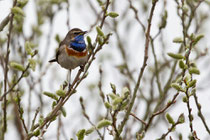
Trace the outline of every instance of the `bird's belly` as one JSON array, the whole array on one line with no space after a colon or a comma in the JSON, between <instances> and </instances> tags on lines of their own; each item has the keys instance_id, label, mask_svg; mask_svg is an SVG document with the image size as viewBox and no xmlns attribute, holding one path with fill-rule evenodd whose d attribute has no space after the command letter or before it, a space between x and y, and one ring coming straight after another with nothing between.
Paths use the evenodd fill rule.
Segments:
<instances>
[{"instance_id":1,"label":"bird's belly","mask_svg":"<svg viewBox=\"0 0 210 140\"><path fill-rule=\"evenodd\" d=\"M73 69L77 67L77 66L81 66L85 64L87 60L87 55L83 57L68 56L65 52L63 55L59 55L58 58L58 62L61 66L62 67L68 69Z\"/></svg>"}]
</instances>

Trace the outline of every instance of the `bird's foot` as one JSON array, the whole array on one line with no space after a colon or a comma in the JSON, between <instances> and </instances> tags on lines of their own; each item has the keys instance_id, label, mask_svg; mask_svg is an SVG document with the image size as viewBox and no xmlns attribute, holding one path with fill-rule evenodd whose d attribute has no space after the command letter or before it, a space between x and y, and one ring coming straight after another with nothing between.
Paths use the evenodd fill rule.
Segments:
<instances>
[{"instance_id":1,"label":"bird's foot","mask_svg":"<svg viewBox=\"0 0 210 140\"><path fill-rule=\"evenodd\" d=\"M64 91L65 89L68 85L68 82L66 81L65 80L62 87Z\"/></svg>"},{"instance_id":2,"label":"bird's foot","mask_svg":"<svg viewBox=\"0 0 210 140\"><path fill-rule=\"evenodd\" d=\"M71 88L72 84L70 83L68 83L68 87Z\"/></svg>"},{"instance_id":3,"label":"bird's foot","mask_svg":"<svg viewBox=\"0 0 210 140\"><path fill-rule=\"evenodd\" d=\"M81 67L80 65L80 69L83 73L84 71L85 66L83 64Z\"/></svg>"}]
</instances>

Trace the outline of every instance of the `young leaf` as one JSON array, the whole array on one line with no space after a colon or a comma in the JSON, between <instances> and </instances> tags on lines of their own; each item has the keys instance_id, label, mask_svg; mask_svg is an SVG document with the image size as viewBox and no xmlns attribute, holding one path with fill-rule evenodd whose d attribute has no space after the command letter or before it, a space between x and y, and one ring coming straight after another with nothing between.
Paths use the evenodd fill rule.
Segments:
<instances>
[{"instance_id":1,"label":"young leaf","mask_svg":"<svg viewBox=\"0 0 210 140\"><path fill-rule=\"evenodd\" d=\"M30 68L34 71L35 71L36 65L36 60L32 59L28 59L28 60L30 64Z\"/></svg>"},{"instance_id":2,"label":"young leaf","mask_svg":"<svg viewBox=\"0 0 210 140\"><path fill-rule=\"evenodd\" d=\"M185 65L183 61L184 60L180 60L179 62L179 66L181 69L185 69Z\"/></svg>"},{"instance_id":3,"label":"young leaf","mask_svg":"<svg viewBox=\"0 0 210 140\"><path fill-rule=\"evenodd\" d=\"M24 16L25 16L24 12L23 11L20 7L13 7L11 10L13 14L18 14Z\"/></svg>"},{"instance_id":4,"label":"young leaf","mask_svg":"<svg viewBox=\"0 0 210 140\"><path fill-rule=\"evenodd\" d=\"M169 56L175 59L183 59L184 57L180 54L168 53L167 53Z\"/></svg>"},{"instance_id":5,"label":"young leaf","mask_svg":"<svg viewBox=\"0 0 210 140\"><path fill-rule=\"evenodd\" d=\"M195 86L195 85L197 81L196 79L191 81L190 80L188 87L189 88Z\"/></svg>"},{"instance_id":6,"label":"young leaf","mask_svg":"<svg viewBox=\"0 0 210 140\"><path fill-rule=\"evenodd\" d=\"M107 16L113 17L111 18L115 18L119 16L119 14L115 12L111 12L107 14L109 15Z\"/></svg>"},{"instance_id":7,"label":"young leaf","mask_svg":"<svg viewBox=\"0 0 210 140\"><path fill-rule=\"evenodd\" d=\"M171 86L172 87L177 90L180 91L185 92L185 91L180 85L176 83L172 83Z\"/></svg>"},{"instance_id":8,"label":"young leaf","mask_svg":"<svg viewBox=\"0 0 210 140\"><path fill-rule=\"evenodd\" d=\"M58 98L55 94L48 92L43 92L43 94L57 101L58 99Z\"/></svg>"},{"instance_id":9,"label":"young leaf","mask_svg":"<svg viewBox=\"0 0 210 140\"><path fill-rule=\"evenodd\" d=\"M33 55L32 48L32 44L28 41L26 41L25 45L25 49L27 54L32 56Z\"/></svg>"},{"instance_id":10,"label":"young leaf","mask_svg":"<svg viewBox=\"0 0 210 140\"><path fill-rule=\"evenodd\" d=\"M169 113L167 113L166 116L166 118L170 124L175 124L174 120L173 119Z\"/></svg>"},{"instance_id":11,"label":"young leaf","mask_svg":"<svg viewBox=\"0 0 210 140\"><path fill-rule=\"evenodd\" d=\"M104 34L100 27L97 26L96 28L98 35L104 37Z\"/></svg>"},{"instance_id":12,"label":"young leaf","mask_svg":"<svg viewBox=\"0 0 210 140\"><path fill-rule=\"evenodd\" d=\"M195 67L191 67L189 70L190 75L191 74L195 74L200 75L200 71Z\"/></svg>"},{"instance_id":13,"label":"young leaf","mask_svg":"<svg viewBox=\"0 0 210 140\"><path fill-rule=\"evenodd\" d=\"M16 62L10 62L10 66L15 69L19 71L24 71L25 70L24 66Z\"/></svg>"},{"instance_id":14,"label":"young leaf","mask_svg":"<svg viewBox=\"0 0 210 140\"><path fill-rule=\"evenodd\" d=\"M97 130L98 129L105 127L106 127L112 124L113 123L109 120L104 119L102 120L99 122L98 121L96 128L97 126Z\"/></svg>"},{"instance_id":15,"label":"young leaf","mask_svg":"<svg viewBox=\"0 0 210 140\"><path fill-rule=\"evenodd\" d=\"M173 41L175 43L182 43L183 42L182 38L178 37L176 38L174 38Z\"/></svg>"},{"instance_id":16,"label":"young leaf","mask_svg":"<svg viewBox=\"0 0 210 140\"><path fill-rule=\"evenodd\" d=\"M182 124L183 123L185 122L185 118L183 113L179 116L178 121L178 122Z\"/></svg>"},{"instance_id":17,"label":"young leaf","mask_svg":"<svg viewBox=\"0 0 210 140\"><path fill-rule=\"evenodd\" d=\"M61 97L65 97L65 91L61 89L60 89L56 91L56 94Z\"/></svg>"},{"instance_id":18,"label":"young leaf","mask_svg":"<svg viewBox=\"0 0 210 140\"><path fill-rule=\"evenodd\" d=\"M95 129L96 128L92 127L90 128L85 131L85 135L88 135L92 133Z\"/></svg>"},{"instance_id":19,"label":"young leaf","mask_svg":"<svg viewBox=\"0 0 210 140\"><path fill-rule=\"evenodd\" d=\"M76 135L77 135L78 139L79 140L83 140L85 135L85 129L82 129L78 131Z\"/></svg>"},{"instance_id":20,"label":"young leaf","mask_svg":"<svg viewBox=\"0 0 210 140\"><path fill-rule=\"evenodd\" d=\"M113 108L112 107L109 102L105 102L104 104L107 109Z\"/></svg>"}]
</instances>

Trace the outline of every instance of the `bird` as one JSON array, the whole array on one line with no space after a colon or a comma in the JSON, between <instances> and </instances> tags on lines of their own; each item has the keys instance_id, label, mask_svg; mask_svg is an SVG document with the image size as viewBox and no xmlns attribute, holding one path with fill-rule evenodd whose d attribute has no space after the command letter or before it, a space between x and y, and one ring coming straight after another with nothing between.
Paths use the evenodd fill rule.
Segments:
<instances>
[{"instance_id":1,"label":"bird","mask_svg":"<svg viewBox=\"0 0 210 140\"><path fill-rule=\"evenodd\" d=\"M82 31L81 29L77 28L73 28L68 32L63 41L60 42L59 47L56 53L56 57L53 59L49 60L50 63L56 62L62 67L70 71L70 75L71 74L71 70L74 69L79 66L81 67L85 67L84 66L87 61L88 57L88 52L84 38L84 35L88 32L86 31Z\"/></svg>"}]
</instances>

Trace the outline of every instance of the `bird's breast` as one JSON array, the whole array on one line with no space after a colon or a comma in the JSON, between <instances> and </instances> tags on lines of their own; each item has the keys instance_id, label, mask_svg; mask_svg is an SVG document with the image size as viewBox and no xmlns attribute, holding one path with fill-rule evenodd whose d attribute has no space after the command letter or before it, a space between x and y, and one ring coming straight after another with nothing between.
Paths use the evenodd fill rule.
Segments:
<instances>
[{"instance_id":1,"label":"bird's breast","mask_svg":"<svg viewBox=\"0 0 210 140\"><path fill-rule=\"evenodd\" d=\"M65 50L68 55L69 56L73 56L79 58L87 56L87 49L83 50L85 51L80 52L66 46L65 45Z\"/></svg>"}]
</instances>

